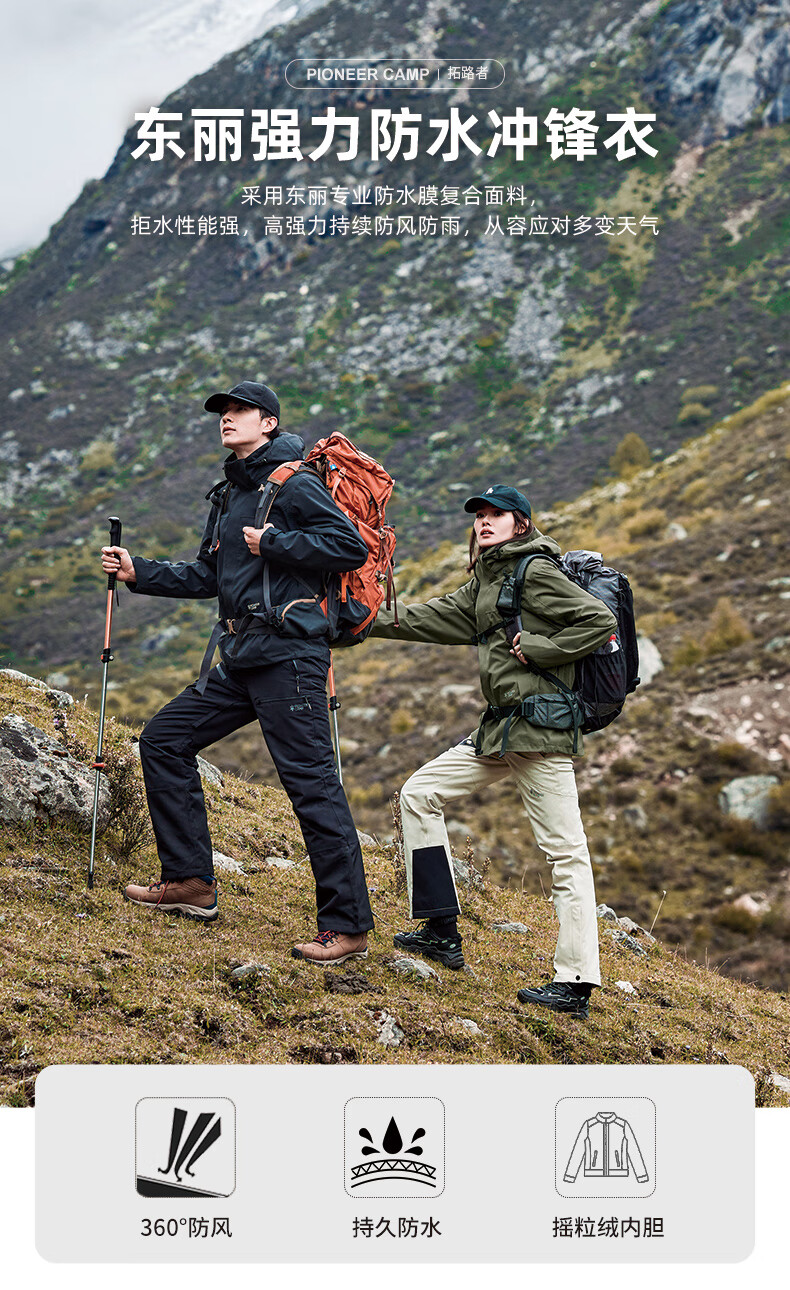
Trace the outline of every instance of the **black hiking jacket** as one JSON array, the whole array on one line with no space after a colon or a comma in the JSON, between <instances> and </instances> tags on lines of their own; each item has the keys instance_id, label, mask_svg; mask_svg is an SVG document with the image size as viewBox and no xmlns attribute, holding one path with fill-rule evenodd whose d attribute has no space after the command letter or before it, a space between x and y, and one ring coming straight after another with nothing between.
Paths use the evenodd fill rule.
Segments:
<instances>
[{"instance_id":1,"label":"black hiking jacket","mask_svg":"<svg viewBox=\"0 0 790 1290\"><path fill-rule=\"evenodd\" d=\"M243 460L231 455L223 465L230 487L222 507L225 485L218 485L207 495L212 503L196 560L176 563L133 557L137 583L128 585L131 591L174 598L218 599L219 618L232 627L219 638L220 656L229 667L256 667L298 656L328 656L327 620L320 607L326 574L359 568L368 558L368 548L353 525L333 501L319 477L306 469L286 482L277 494L267 521L273 525L261 538L261 556L252 555L244 540L243 527L252 525L260 495L259 488L278 465L304 457L304 441L297 435L282 433ZM264 570L268 569L270 613L265 610Z\"/></svg>"}]
</instances>

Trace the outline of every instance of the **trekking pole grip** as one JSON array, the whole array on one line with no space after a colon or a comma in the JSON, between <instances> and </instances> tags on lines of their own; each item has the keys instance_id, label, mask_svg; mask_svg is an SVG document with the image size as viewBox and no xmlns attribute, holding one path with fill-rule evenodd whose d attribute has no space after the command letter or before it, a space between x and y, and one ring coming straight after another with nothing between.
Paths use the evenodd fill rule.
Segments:
<instances>
[{"instance_id":1,"label":"trekking pole grip","mask_svg":"<svg viewBox=\"0 0 790 1290\"><path fill-rule=\"evenodd\" d=\"M108 518L110 537L110 546L120 546L122 533L122 524L118 517L113 516ZM108 574L108 590L112 591L116 585L117 573Z\"/></svg>"}]
</instances>

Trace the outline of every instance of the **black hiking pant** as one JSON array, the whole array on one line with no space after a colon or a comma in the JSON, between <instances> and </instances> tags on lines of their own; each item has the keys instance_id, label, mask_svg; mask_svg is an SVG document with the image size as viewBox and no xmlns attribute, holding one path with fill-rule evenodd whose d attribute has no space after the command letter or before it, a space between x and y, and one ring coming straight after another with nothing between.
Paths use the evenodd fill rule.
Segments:
<instances>
[{"instance_id":1,"label":"black hiking pant","mask_svg":"<svg viewBox=\"0 0 790 1290\"><path fill-rule=\"evenodd\" d=\"M164 880L172 881L213 874L212 847L196 753L257 718L272 759L297 816L315 878L318 930L360 933L374 927L359 841L346 798L335 769L326 700L327 664L313 658L296 658L256 668L232 671L221 666L211 669L203 695L192 684L151 719L140 736L140 748L147 798Z\"/></svg>"}]
</instances>

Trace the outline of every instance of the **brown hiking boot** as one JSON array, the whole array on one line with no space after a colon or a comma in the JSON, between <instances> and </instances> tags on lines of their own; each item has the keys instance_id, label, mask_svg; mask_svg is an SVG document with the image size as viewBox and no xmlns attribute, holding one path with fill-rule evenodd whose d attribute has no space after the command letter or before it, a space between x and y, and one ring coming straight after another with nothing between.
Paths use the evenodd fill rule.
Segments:
<instances>
[{"instance_id":1,"label":"brown hiking boot","mask_svg":"<svg viewBox=\"0 0 790 1290\"><path fill-rule=\"evenodd\" d=\"M217 887L216 879L210 884L197 876L174 881L161 881L145 886L130 884L125 888L124 897L128 900L162 912L178 913L205 921L214 921L218 916Z\"/></svg>"},{"instance_id":2,"label":"brown hiking boot","mask_svg":"<svg viewBox=\"0 0 790 1290\"><path fill-rule=\"evenodd\" d=\"M311 942L298 944L291 951L292 957L314 963L327 965L340 964L351 958L367 958L367 933L350 934L327 931L318 934Z\"/></svg>"}]
</instances>

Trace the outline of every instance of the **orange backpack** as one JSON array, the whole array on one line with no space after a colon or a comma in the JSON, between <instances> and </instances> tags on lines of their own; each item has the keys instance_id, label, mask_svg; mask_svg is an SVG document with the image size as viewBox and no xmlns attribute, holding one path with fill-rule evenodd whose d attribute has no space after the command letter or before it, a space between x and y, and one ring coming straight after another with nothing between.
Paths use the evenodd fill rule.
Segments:
<instances>
[{"instance_id":1,"label":"orange backpack","mask_svg":"<svg viewBox=\"0 0 790 1290\"><path fill-rule=\"evenodd\" d=\"M285 463L272 472L266 484L261 486L262 495L255 513L254 528L262 529L279 489L299 470L309 469L318 474L337 505L354 525L368 546L369 556L361 568L349 572L328 574L323 609L328 618L330 643L333 647L354 645L366 637L385 598L388 610L393 602L397 624L397 608L393 580L393 558L396 541L393 527L385 523L385 508L393 490L393 480L379 463L361 451L342 433L336 432L317 442L304 460Z\"/></svg>"}]
</instances>

